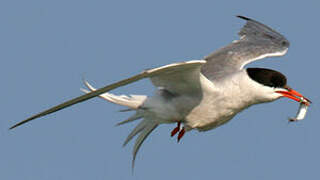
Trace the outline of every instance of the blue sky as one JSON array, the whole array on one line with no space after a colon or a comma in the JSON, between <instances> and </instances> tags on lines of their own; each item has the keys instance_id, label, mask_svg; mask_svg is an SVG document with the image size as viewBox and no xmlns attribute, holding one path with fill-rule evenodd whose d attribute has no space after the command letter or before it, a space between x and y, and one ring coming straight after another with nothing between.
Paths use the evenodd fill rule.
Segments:
<instances>
[{"instance_id":1,"label":"blue sky","mask_svg":"<svg viewBox=\"0 0 320 180\"><path fill-rule=\"evenodd\" d=\"M102 179L249 179L319 179L319 125L319 59L319 2L315 1L225 1L221 2L211 1L108 1L94 0L90 1L68 0L45 1L41 0L5 0L0 2L0 45L1 109L0 132L0 179L7 180L23 179L27 180ZM122 143L135 124L114 127L116 123L128 117L130 113L116 112L122 108L99 99L93 99L37 120L11 131L7 128L33 114L82 94L79 88L83 86L80 78L85 77L97 88L133 75L145 69L180 61L199 59L238 38L237 33L245 22L234 15L243 15L259 20L285 35L291 43L288 53L283 57L266 59L248 65L252 67L263 67L278 70L287 76L289 85L311 99L313 103L304 121L288 124L287 117L295 115L299 104L287 99L282 99L275 102L254 106L240 113L229 123L214 130L202 133L196 131L188 132L179 144L169 136L175 125L163 125L153 132L143 145L137 157L135 172L131 174L132 142L122 149ZM119 94L144 94L151 95L155 90L147 79L113 91Z\"/></svg>"}]
</instances>

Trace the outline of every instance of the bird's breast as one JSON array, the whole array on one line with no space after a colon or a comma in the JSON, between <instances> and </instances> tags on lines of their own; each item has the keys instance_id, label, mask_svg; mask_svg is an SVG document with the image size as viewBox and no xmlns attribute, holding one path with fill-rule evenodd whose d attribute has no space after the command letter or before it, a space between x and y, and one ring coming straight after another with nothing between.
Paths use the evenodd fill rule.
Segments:
<instances>
[{"instance_id":1,"label":"bird's breast","mask_svg":"<svg viewBox=\"0 0 320 180\"><path fill-rule=\"evenodd\" d=\"M230 120L239 112L245 109L254 103L248 98L246 94L241 94L241 89L236 84L232 85L232 84L226 89L222 90L218 90L210 92L204 93L203 97L200 103L195 107L193 109L186 117L186 124L193 129L197 129L203 131L209 130L224 124Z\"/></svg>"},{"instance_id":2,"label":"bird's breast","mask_svg":"<svg viewBox=\"0 0 320 180\"><path fill-rule=\"evenodd\" d=\"M224 124L230 120L239 112L244 108L239 107L235 108L230 102L221 100L223 101L202 102L189 113L186 118L186 124L192 128L193 129L197 129L201 131L204 131L209 130Z\"/></svg>"}]
</instances>

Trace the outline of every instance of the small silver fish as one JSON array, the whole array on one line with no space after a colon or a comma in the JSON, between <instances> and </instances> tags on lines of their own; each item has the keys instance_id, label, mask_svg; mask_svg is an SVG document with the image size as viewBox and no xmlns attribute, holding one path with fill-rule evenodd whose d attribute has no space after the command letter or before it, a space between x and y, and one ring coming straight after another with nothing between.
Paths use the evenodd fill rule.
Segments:
<instances>
[{"instance_id":1,"label":"small silver fish","mask_svg":"<svg viewBox=\"0 0 320 180\"><path fill-rule=\"evenodd\" d=\"M308 106L310 105L304 101L303 100L300 104L299 109L295 117L289 118L289 122L299 121L304 119L306 115Z\"/></svg>"}]
</instances>

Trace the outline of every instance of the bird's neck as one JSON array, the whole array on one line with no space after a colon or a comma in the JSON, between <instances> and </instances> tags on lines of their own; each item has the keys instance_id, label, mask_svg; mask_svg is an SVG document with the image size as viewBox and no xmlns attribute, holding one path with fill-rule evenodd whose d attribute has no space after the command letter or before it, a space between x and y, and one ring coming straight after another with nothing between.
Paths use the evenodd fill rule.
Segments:
<instances>
[{"instance_id":1,"label":"bird's neck","mask_svg":"<svg viewBox=\"0 0 320 180\"><path fill-rule=\"evenodd\" d=\"M226 103L228 108L232 109L235 111L240 111L254 104L265 103L263 102L268 102L269 100L263 96L268 89L250 79L245 70L243 70L236 73L217 84L217 85L220 90L220 92L226 101L231 101Z\"/></svg>"}]
</instances>

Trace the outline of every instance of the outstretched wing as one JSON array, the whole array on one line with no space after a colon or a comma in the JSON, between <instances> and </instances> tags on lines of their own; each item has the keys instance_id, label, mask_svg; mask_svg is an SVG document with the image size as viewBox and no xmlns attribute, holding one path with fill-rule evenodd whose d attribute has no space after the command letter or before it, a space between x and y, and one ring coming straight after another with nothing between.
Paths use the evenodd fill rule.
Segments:
<instances>
[{"instance_id":1,"label":"outstretched wing","mask_svg":"<svg viewBox=\"0 0 320 180\"><path fill-rule=\"evenodd\" d=\"M118 87L126 85L144 78L151 78L154 85L163 87L174 93L186 93L191 90L193 91L198 89L200 85L199 79L200 75L200 67L207 61L201 60L194 60L190 61L171 64L157 68L152 69L144 71L142 73L112 84L75 98L58 105L39 113L32 116L14 125L9 129L12 129L30 121L43 116L50 114L68 107L73 105L87 100L93 98ZM195 77L193 73L198 73Z\"/></svg>"},{"instance_id":2,"label":"outstretched wing","mask_svg":"<svg viewBox=\"0 0 320 180\"><path fill-rule=\"evenodd\" d=\"M204 58L207 62L202 68L201 72L210 80L218 80L240 70L247 64L253 61L267 57L276 56L281 56L285 54L289 46L289 42L284 36L267 26L261 23L246 17L242 16L236 16L247 21L246 23L239 33L240 39L214 52L208 56Z\"/></svg>"},{"instance_id":3,"label":"outstretched wing","mask_svg":"<svg viewBox=\"0 0 320 180\"><path fill-rule=\"evenodd\" d=\"M200 70L203 64L207 62L204 60L195 60L191 61L184 62L171 64L157 68L152 69L148 70L149 76L152 82L156 87L160 87L176 95L181 94L197 93L197 92L201 91L200 78Z\"/></svg>"}]
</instances>

